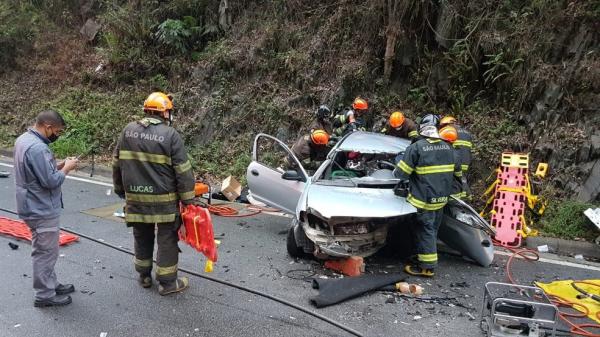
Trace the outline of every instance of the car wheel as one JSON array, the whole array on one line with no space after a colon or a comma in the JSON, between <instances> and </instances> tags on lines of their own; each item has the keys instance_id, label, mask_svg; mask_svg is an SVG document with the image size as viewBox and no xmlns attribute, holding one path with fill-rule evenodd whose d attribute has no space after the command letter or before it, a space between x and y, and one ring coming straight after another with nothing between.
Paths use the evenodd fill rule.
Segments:
<instances>
[{"instance_id":1,"label":"car wheel","mask_svg":"<svg viewBox=\"0 0 600 337\"><path fill-rule=\"evenodd\" d=\"M302 247L298 246L296 241L295 234L295 225L291 225L289 229L287 235L287 240L286 244L288 253L291 257L296 258L304 257L305 253Z\"/></svg>"}]
</instances>

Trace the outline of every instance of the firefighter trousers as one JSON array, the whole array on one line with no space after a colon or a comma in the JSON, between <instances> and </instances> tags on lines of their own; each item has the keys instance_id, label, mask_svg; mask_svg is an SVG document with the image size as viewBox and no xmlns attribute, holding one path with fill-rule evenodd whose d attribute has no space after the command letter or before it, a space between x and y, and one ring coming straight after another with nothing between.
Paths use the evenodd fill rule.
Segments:
<instances>
[{"instance_id":1,"label":"firefighter trousers","mask_svg":"<svg viewBox=\"0 0 600 337\"><path fill-rule=\"evenodd\" d=\"M155 235L157 244L157 258L156 279L161 283L167 283L175 281L177 277L179 248L178 245L178 229L180 225L179 218L175 222L167 223L132 223L134 239L134 245L135 255L134 260L135 270L143 276L151 276L154 245Z\"/></svg>"},{"instance_id":2,"label":"firefighter trousers","mask_svg":"<svg viewBox=\"0 0 600 337\"><path fill-rule=\"evenodd\" d=\"M437 250L437 236L443 215L443 209L434 211L418 209L416 216L416 221L413 225L413 230L417 254L417 259L420 267L426 269L435 269L438 261Z\"/></svg>"}]
</instances>

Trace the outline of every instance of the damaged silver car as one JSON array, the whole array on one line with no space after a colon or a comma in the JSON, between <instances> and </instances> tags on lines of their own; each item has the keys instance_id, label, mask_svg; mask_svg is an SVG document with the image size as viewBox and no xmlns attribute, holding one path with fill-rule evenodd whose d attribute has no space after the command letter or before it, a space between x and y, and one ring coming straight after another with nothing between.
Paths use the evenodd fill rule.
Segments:
<instances>
[{"instance_id":1,"label":"damaged silver car","mask_svg":"<svg viewBox=\"0 0 600 337\"><path fill-rule=\"evenodd\" d=\"M365 257L374 254L385 245L390 226L408 225L416 209L403 198L395 195L393 189L399 180L394 175L395 157L403 154L410 142L404 139L368 132L353 132L340 140L330 151L326 159L313 174L309 174L285 144L276 138L265 134L257 135L254 142L252 161L247 169L247 180L250 192L249 199L269 205L292 215L292 224L287 235L287 250L292 257L310 253L319 258L361 256ZM487 266L493 261L494 249L491 237L494 229L467 204L458 200L450 200L444 211L444 220L438 235L439 239L455 251L483 266Z\"/></svg>"}]
</instances>

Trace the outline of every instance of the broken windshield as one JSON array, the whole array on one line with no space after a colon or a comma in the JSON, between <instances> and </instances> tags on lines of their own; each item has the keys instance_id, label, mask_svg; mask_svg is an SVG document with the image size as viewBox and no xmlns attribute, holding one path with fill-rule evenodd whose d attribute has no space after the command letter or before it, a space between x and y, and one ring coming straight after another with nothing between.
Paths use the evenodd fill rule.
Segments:
<instances>
[{"instance_id":1,"label":"broken windshield","mask_svg":"<svg viewBox=\"0 0 600 337\"><path fill-rule=\"evenodd\" d=\"M392 187L397 183L398 179L394 175L396 155L384 153L383 154L365 153L365 154L354 151L337 151L330 161L326 168L318 178L317 183L329 185L357 187Z\"/></svg>"}]
</instances>

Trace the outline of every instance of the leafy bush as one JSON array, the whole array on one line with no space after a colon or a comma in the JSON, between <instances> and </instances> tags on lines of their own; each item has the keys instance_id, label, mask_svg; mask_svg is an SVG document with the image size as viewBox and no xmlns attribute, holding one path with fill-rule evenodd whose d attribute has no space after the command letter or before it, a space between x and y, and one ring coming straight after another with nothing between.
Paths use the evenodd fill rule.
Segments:
<instances>
[{"instance_id":1,"label":"leafy bush","mask_svg":"<svg viewBox=\"0 0 600 337\"><path fill-rule=\"evenodd\" d=\"M190 16L186 16L181 20L168 19L159 25L155 35L159 43L160 43L164 46L166 50L174 50L179 53L184 53L194 48L194 44L202 35L202 28L198 26L196 19Z\"/></svg>"},{"instance_id":2,"label":"leafy bush","mask_svg":"<svg viewBox=\"0 0 600 337\"><path fill-rule=\"evenodd\" d=\"M172 48L181 53L187 51L188 47L188 39L191 35L190 31L185 25L183 21L179 20L168 19L161 23L158 27L158 29L155 35L158 41L167 47Z\"/></svg>"},{"instance_id":3,"label":"leafy bush","mask_svg":"<svg viewBox=\"0 0 600 337\"><path fill-rule=\"evenodd\" d=\"M98 152L107 153L114 143L123 127L137 115L141 115L140 102L144 101L142 97L131 97L128 93L110 94L84 89L71 90L47 105L56 110L65 118L67 128L63 135L52 146L57 156L62 157L79 155L87 152L93 147L97 148Z\"/></svg>"},{"instance_id":4,"label":"leafy bush","mask_svg":"<svg viewBox=\"0 0 600 337\"><path fill-rule=\"evenodd\" d=\"M542 229L544 233L554 236L566 239L582 238L593 239L597 233L588 219L583 213L586 209L598 207L591 204L583 203L575 201L566 201L556 204L552 204L544 216L542 224Z\"/></svg>"},{"instance_id":5,"label":"leafy bush","mask_svg":"<svg viewBox=\"0 0 600 337\"><path fill-rule=\"evenodd\" d=\"M177 0L168 2L157 2L153 6L145 5L136 10L127 7L113 4L101 17L105 23L102 34L104 44L101 48L118 75L117 81L123 81L132 82L137 79L158 74L171 75L181 70L180 64L182 55L195 55L205 47L207 43L218 35L218 26L208 18L214 17L215 5L218 9L218 1L210 0L198 0L190 1Z\"/></svg>"}]
</instances>

